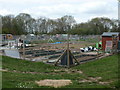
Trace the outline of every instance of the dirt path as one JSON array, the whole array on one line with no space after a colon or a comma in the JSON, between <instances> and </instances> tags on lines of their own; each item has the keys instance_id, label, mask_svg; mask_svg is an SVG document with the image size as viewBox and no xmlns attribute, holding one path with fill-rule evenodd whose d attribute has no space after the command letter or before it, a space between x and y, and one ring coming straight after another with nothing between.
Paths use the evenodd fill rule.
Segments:
<instances>
[{"instance_id":1,"label":"dirt path","mask_svg":"<svg viewBox=\"0 0 120 90\"><path fill-rule=\"evenodd\" d=\"M77 73L82 74L83 72L79 70L73 69L55 69L50 72L25 72L14 70L13 71L5 69L1 69L0 71L5 72L14 72L18 73L31 74L56 74L54 75L58 74L62 74L73 73Z\"/></svg>"}]
</instances>

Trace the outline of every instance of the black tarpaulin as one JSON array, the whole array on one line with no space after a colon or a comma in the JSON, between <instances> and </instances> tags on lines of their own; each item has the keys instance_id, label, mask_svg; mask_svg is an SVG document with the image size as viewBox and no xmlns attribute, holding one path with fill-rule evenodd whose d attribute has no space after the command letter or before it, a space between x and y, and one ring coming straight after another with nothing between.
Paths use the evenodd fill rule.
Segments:
<instances>
[{"instance_id":1,"label":"black tarpaulin","mask_svg":"<svg viewBox=\"0 0 120 90\"><path fill-rule=\"evenodd\" d=\"M66 51L61 58L61 65L68 65L68 56L67 49ZM73 65L73 57L70 52L69 50L69 65Z\"/></svg>"}]
</instances>

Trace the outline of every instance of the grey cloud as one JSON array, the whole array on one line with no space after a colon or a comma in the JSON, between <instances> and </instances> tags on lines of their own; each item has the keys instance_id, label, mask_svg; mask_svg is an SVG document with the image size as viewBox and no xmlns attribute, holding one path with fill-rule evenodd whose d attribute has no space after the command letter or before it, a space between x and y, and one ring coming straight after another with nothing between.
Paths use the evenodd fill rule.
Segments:
<instances>
[{"instance_id":1,"label":"grey cloud","mask_svg":"<svg viewBox=\"0 0 120 90\"><path fill-rule=\"evenodd\" d=\"M66 15L71 15L75 17L78 22L90 20L89 19L92 17L98 16L96 17L103 16L107 16L113 18L117 18L117 14L116 16L117 10L117 0L50 0L21 0L0 0L0 15L3 11L3 9L5 13L4 15L11 13L17 15L22 12L30 14L35 18L35 17L44 16L50 18L57 18ZM7 2L8 1L10 2Z\"/></svg>"}]
</instances>

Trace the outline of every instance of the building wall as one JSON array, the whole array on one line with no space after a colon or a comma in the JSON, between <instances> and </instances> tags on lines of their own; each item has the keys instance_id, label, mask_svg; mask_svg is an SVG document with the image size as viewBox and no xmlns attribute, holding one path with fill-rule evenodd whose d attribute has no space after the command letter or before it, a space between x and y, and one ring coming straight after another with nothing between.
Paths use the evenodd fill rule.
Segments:
<instances>
[{"instance_id":1,"label":"building wall","mask_svg":"<svg viewBox=\"0 0 120 90\"><path fill-rule=\"evenodd\" d=\"M106 51L105 50L106 44L106 41L112 41L112 37L107 37L103 36L102 39L102 50Z\"/></svg>"},{"instance_id":2,"label":"building wall","mask_svg":"<svg viewBox=\"0 0 120 90\"><path fill-rule=\"evenodd\" d=\"M103 36L102 39L102 50L106 51L105 50L106 46L106 41L112 41L112 37ZM118 41L120 40L120 36L119 36L116 43L117 43L117 48L118 46Z\"/></svg>"}]
</instances>

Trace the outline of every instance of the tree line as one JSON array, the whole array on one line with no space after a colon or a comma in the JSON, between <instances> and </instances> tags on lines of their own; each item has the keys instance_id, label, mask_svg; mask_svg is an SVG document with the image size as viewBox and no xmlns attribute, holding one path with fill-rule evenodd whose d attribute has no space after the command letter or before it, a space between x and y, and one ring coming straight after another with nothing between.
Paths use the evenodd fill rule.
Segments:
<instances>
[{"instance_id":1,"label":"tree line","mask_svg":"<svg viewBox=\"0 0 120 90\"><path fill-rule=\"evenodd\" d=\"M76 22L73 16L67 15L64 16L56 19L51 19L44 17L40 17L36 19L31 17L31 15L24 13L20 13L20 14L16 16L12 15L0 16L0 17L2 20L2 34L11 34L15 35L30 34L37 34L35 35L44 34L51 34L49 35L58 34L64 34L68 33L70 34L87 35L98 35L103 33L104 32L120 32L120 27L118 21L119 20L111 19L104 17L99 18L97 17L90 20L84 23L76 23Z\"/></svg>"}]
</instances>

